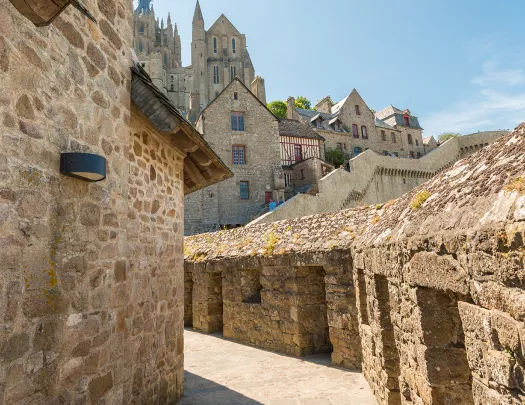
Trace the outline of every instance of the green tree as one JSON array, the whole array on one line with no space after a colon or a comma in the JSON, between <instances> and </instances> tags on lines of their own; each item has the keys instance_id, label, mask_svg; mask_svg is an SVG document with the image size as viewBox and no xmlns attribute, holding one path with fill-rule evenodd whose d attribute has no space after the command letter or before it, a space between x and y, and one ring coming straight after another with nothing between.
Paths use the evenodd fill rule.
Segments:
<instances>
[{"instance_id":1,"label":"green tree","mask_svg":"<svg viewBox=\"0 0 525 405\"><path fill-rule=\"evenodd\" d=\"M296 98L295 103L296 108L299 108L307 110L311 110L311 101L305 97L304 96L300 96Z\"/></svg>"},{"instance_id":2,"label":"green tree","mask_svg":"<svg viewBox=\"0 0 525 405\"><path fill-rule=\"evenodd\" d=\"M458 133L446 132L439 135L438 140L442 143L452 138L457 138L461 136L462 135Z\"/></svg>"},{"instance_id":3,"label":"green tree","mask_svg":"<svg viewBox=\"0 0 525 405\"><path fill-rule=\"evenodd\" d=\"M343 152L338 149L327 149L325 153L325 160L336 168L338 168L344 164L345 160L345 156Z\"/></svg>"},{"instance_id":4,"label":"green tree","mask_svg":"<svg viewBox=\"0 0 525 405\"><path fill-rule=\"evenodd\" d=\"M281 119L282 119L286 118L287 114L287 105L286 103L282 101L277 100L271 102L267 104L268 109L276 116Z\"/></svg>"}]
</instances>

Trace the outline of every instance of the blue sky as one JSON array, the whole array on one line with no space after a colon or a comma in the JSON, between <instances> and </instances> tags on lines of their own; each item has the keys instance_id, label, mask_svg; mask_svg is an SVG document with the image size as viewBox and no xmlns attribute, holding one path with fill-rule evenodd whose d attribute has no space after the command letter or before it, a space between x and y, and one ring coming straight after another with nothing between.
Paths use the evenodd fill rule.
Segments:
<instances>
[{"instance_id":1,"label":"blue sky","mask_svg":"<svg viewBox=\"0 0 525 405\"><path fill-rule=\"evenodd\" d=\"M356 88L371 108L379 110L390 104L402 109L409 108L413 114L418 116L427 136L450 131L466 134L480 130L512 129L525 119L525 2L521 0L502 0L498 2L483 0L399 0L395 2L384 0L219 0L200 0L207 29L223 12L239 31L247 36L247 43L257 74L265 78L268 101L303 95L315 102L328 94L336 102ZM167 18L168 11L178 25L183 45L183 65L190 65L191 22L196 0L154 0L155 16Z\"/></svg>"}]
</instances>

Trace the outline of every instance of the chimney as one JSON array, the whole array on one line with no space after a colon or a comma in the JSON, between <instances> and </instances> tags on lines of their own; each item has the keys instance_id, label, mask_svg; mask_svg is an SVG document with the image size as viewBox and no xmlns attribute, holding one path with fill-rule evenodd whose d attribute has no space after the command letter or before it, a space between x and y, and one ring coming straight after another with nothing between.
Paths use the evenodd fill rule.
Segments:
<instances>
[{"instance_id":1,"label":"chimney","mask_svg":"<svg viewBox=\"0 0 525 405\"><path fill-rule=\"evenodd\" d=\"M330 114L333 103L330 96L326 96L326 97L319 101L316 106L317 111L323 113Z\"/></svg>"},{"instance_id":2,"label":"chimney","mask_svg":"<svg viewBox=\"0 0 525 405\"><path fill-rule=\"evenodd\" d=\"M253 93L260 101L266 105L265 84L265 82L263 78L257 75L251 84L252 93Z\"/></svg>"},{"instance_id":3,"label":"chimney","mask_svg":"<svg viewBox=\"0 0 525 405\"><path fill-rule=\"evenodd\" d=\"M291 96L290 96L287 101L287 119L293 119L295 111L295 98Z\"/></svg>"}]
</instances>

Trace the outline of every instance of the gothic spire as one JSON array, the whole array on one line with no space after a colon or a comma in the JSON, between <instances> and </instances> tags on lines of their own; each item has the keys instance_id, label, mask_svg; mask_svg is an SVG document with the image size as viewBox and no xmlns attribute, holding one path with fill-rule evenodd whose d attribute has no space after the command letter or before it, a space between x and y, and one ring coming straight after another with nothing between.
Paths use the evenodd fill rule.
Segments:
<instances>
[{"instance_id":1,"label":"gothic spire","mask_svg":"<svg viewBox=\"0 0 525 405\"><path fill-rule=\"evenodd\" d=\"M199 0L197 0L193 21L194 25L197 21L204 21L201 9L199 2Z\"/></svg>"}]
</instances>

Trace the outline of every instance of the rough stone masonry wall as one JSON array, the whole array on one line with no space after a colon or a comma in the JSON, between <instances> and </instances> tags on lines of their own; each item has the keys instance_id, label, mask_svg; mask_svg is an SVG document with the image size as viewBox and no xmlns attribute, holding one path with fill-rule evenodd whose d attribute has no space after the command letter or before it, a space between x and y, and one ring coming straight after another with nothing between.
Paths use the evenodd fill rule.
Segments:
<instances>
[{"instance_id":1,"label":"rough stone masonry wall","mask_svg":"<svg viewBox=\"0 0 525 405\"><path fill-rule=\"evenodd\" d=\"M217 268L226 261L255 260L262 257L268 262L292 263L296 266L323 266L327 276L324 283L327 293L328 321L335 354L336 346L330 291L335 287L347 292L351 284L344 272L336 271L337 278L330 280L331 268L344 265L353 277L354 296L338 296L339 303L357 309L363 372L379 404L428 405L444 404L467 405L519 405L525 403L525 282L524 259L525 213L525 123L516 130L477 153L461 161L412 192L376 211L371 208L308 217L187 239L187 262L198 261L202 267L212 260ZM262 313L263 318L246 318L245 331L249 335L260 325L266 325L267 314ZM354 334L343 336L343 344L351 344ZM263 246L273 240L271 251Z\"/></svg>"},{"instance_id":2,"label":"rough stone masonry wall","mask_svg":"<svg viewBox=\"0 0 525 405\"><path fill-rule=\"evenodd\" d=\"M98 20L97 24L91 23L71 6L47 28L36 28L16 11L8 0L0 0L0 128L0 246L0 404L73 404L170 403L180 397L182 390L180 327L173 324L178 318L182 323L182 305L176 295L182 287L181 251L182 197L177 174L165 170L179 170L179 163L166 168L164 158L153 161L151 152L134 161L132 174L128 157L135 138L145 149L142 131L137 138L130 133L130 87L129 51L132 38L131 26L132 4L127 1L87 1L86 5ZM104 182L93 184L59 175L60 153L68 151L91 152L106 156L109 174ZM141 207L128 210L130 195L143 202ZM173 187L173 197L156 198L169 186ZM168 207L176 210L175 217L161 218ZM157 171L157 181L151 181L151 166ZM158 211L151 213L156 199L160 204Z\"/></svg>"}]
</instances>

